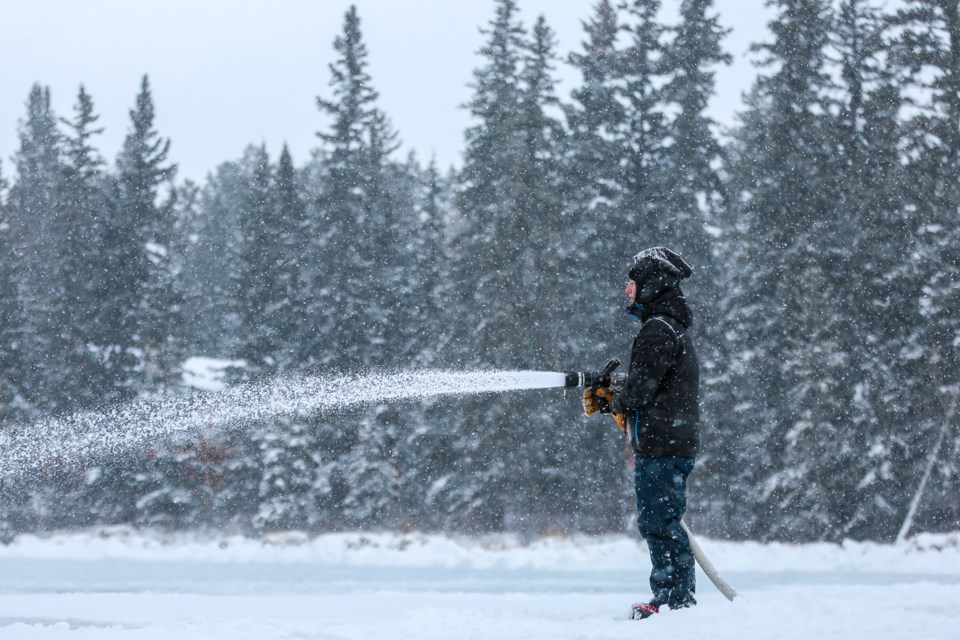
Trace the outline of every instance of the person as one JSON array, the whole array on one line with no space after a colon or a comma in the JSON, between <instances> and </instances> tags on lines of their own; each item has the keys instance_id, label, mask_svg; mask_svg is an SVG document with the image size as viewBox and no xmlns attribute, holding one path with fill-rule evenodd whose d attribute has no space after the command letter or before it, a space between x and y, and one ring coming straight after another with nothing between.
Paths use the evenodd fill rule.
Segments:
<instances>
[{"instance_id":1,"label":"person","mask_svg":"<svg viewBox=\"0 0 960 640\"><path fill-rule=\"evenodd\" d=\"M680 524L686 508L686 481L693 469L699 446L699 364L689 332L693 319L679 283L692 275L692 269L679 255L664 247L653 247L635 255L628 273L626 293L630 300L627 313L641 323L633 342L628 372L622 389L617 394L606 388L585 392L584 409L588 416L598 412L611 413L626 432L635 459L635 483L639 532L648 544L652 566L650 581L652 597L649 601L633 605L631 618L642 619L659 612L660 608L680 609L695 605L695 562L688 536Z\"/></svg>"}]
</instances>

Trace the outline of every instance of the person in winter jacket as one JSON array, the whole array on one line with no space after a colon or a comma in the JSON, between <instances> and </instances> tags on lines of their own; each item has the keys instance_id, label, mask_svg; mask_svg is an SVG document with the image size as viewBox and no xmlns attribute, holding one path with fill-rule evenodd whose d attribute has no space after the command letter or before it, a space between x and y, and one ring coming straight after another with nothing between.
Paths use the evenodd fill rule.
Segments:
<instances>
[{"instance_id":1,"label":"person in winter jacket","mask_svg":"<svg viewBox=\"0 0 960 640\"><path fill-rule=\"evenodd\" d=\"M635 457L635 482L639 530L649 548L652 565L650 584L653 594L650 602L633 605L632 618L646 618L665 606L676 609L695 605L695 563L688 536L680 525L686 506L686 481L693 468L699 445L699 369L697 356L689 333L692 317L679 283L691 275L693 269L678 255L665 247L653 247L634 256L628 275L626 290L630 303L626 312L641 324L632 345L629 370L622 390L615 394L608 389L598 390L602 410L612 413L626 433ZM583 407L590 413L587 395Z\"/></svg>"}]
</instances>

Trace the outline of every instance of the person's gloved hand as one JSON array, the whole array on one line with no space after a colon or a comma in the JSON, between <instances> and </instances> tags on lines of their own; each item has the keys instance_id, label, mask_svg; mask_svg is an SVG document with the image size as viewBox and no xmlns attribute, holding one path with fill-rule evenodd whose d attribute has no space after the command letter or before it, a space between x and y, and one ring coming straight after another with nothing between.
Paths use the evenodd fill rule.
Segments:
<instances>
[{"instance_id":1,"label":"person's gloved hand","mask_svg":"<svg viewBox=\"0 0 960 640\"><path fill-rule=\"evenodd\" d=\"M585 415L589 417L601 412L603 411L596 393L591 387L584 390L583 401L583 407Z\"/></svg>"},{"instance_id":2,"label":"person's gloved hand","mask_svg":"<svg viewBox=\"0 0 960 640\"><path fill-rule=\"evenodd\" d=\"M609 389L604 387L598 388L588 388L584 390L583 403L584 411L585 415L589 417L598 413L610 413L610 403L609 399L613 396Z\"/></svg>"},{"instance_id":3,"label":"person's gloved hand","mask_svg":"<svg viewBox=\"0 0 960 640\"><path fill-rule=\"evenodd\" d=\"M600 407L600 413L610 413L620 429L626 432L626 417L624 413L614 412L615 399L615 395L608 387L601 387L596 390L595 394L597 398L597 403Z\"/></svg>"}]
</instances>

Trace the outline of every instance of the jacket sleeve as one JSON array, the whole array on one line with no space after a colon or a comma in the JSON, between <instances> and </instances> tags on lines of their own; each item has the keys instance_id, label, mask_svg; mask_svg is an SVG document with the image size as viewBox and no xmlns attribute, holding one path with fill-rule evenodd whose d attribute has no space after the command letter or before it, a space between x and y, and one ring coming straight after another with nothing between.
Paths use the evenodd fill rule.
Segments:
<instances>
[{"instance_id":1,"label":"jacket sleeve","mask_svg":"<svg viewBox=\"0 0 960 640\"><path fill-rule=\"evenodd\" d=\"M623 388L615 400L611 408L614 413L640 410L652 402L664 377L674 363L677 339L671 327L661 321L653 320L645 323L640 330L632 356L634 360L631 364L631 370L627 377Z\"/></svg>"}]
</instances>

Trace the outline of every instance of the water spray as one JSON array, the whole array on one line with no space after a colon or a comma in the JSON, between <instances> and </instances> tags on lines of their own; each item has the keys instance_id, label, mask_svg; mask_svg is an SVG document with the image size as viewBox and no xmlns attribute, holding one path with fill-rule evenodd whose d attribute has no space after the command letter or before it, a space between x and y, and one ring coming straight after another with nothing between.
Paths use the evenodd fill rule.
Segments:
<instances>
[{"instance_id":1,"label":"water spray","mask_svg":"<svg viewBox=\"0 0 960 640\"><path fill-rule=\"evenodd\" d=\"M235 430L251 423L278 419L307 418L330 415L359 405L429 399L444 396L502 393L510 391L567 387L567 374L560 372L526 371L481 371L471 372L435 370L404 372L389 371L360 374L330 374L306 377L282 376L263 382L234 385L218 392L200 392L189 395L156 400L139 400L105 409L43 419L30 425L7 427L0 431L0 480L23 479L38 467L60 462L94 464L103 459L116 458L163 444L171 444L212 429L224 431Z\"/></svg>"},{"instance_id":2,"label":"water spray","mask_svg":"<svg viewBox=\"0 0 960 640\"><path fill-rule=\"evenodd\" d=\"M0 432L0 478L23 477L39 465L55 462L94 463L103 458L114 458L163 443L171 444L210 429L231 430L256 422L274 419L305 418L330 415L358 405L428 399L445 396L499 393L521 390L609 386L622 386L624 375L612 373L620 363L613 359L600 372L492 371L392 371L361 374L331 374L305 377L283 376L264 382L234 385L218 392L200 392L189 395L156 400L139 400L98 411L82 412L67 416L47 418L30 425L8 427Z\"/></svg>"}]
</instances>

